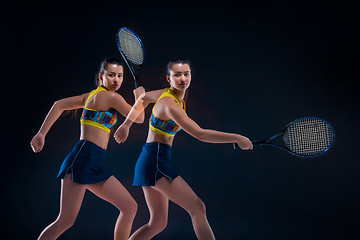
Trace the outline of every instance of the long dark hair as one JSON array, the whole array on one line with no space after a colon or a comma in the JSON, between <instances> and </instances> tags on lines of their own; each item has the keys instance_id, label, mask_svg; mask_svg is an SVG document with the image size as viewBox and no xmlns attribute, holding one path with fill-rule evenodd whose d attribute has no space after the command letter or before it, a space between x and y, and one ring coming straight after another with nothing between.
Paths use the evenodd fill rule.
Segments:
<instances>
[{"instance_id":1,"label":"long dark hair","mask_svg":"<svg viewBox=\"0 0 360 240\"><path fill-rule=\"evenodd\" d=\"M124 67L123 63L120 59L116 58L104 58L100 64L99 70L96 74L95 77L95 81L96 87L101 85L101 80L99 78L99 74L104 74L104 72L109 64L113 64L115 65L122 66Z\"/></svg>"}]
</instances>

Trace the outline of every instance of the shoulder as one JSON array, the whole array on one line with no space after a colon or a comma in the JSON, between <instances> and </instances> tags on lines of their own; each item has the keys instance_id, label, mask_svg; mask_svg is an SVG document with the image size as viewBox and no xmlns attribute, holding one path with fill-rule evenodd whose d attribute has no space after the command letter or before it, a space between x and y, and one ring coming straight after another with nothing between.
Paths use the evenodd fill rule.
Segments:
<instances>
[{"instance_id":1,"label":"shoulder","mask_svg":"<svg viewBox=\"0 0 360 240\"><path fill-rule=\"evenodd\" d=\"M112 91L103 91L103 95L101 99L100 97L100 102L101 100L102 104L106 104L107 107L115 108L117 111L122 112L121 110L123 107L128 105L126 101L119 93Z\"/></svg>"},{"instance_id":2,"label":"shoulder","mask_svg":"<svg viewBox=\"0 0 360 240\"><path fill-rule=\"evenodd\" d=\"M112 100L123 99L123 98L119 93L112 91L100 91L102 92L98 92L97 95L102 98L107 98L105 99Z\"/></svg>"},{"instance_id":3,"label":"shoulder","mask_svg":"<svg viewBox=\"0 0 360 240\"><path fill-rule=\"evenodd\" d=\"M125 100L121 95L116 92L112 91L99 91L101 92L97 92L92 98L92 102L93 108L106 109L111 108L115 108L117 109L119 104L122 105L125 101Z\"/></svg>"},{"instance_id":4,"label":"shoulder","mask_svg":"<svg viewBox=\"0 0 360 240\"><path fill-rule=\"evenodd\" d=\"M170 96L166 96L162 97L162 98L158 100L157 105L159 105L166 108L171 109L181 109L181 107L174 97Z\"/></svg>"}]
</instances>

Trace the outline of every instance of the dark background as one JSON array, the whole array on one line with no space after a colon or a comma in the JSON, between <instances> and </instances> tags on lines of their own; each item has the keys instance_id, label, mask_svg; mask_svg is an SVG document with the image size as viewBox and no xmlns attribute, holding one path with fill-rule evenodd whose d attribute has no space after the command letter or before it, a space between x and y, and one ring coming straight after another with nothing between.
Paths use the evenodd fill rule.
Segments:
<instances>
[{"instance_id":1,"label":"dark background","mask_svg":"<svg viewBox=\"0 0 360 240\"><path fill-rule=\"evenodd\" d=\"M57 121L47 136L44 150L38 154L32 153L29 143L55 100L87 92L94 88L94 78L101 60L106 57L120 57L115 42L116 30L125 25L139 34L146 48L146 59L141 74L141 83L148 90L166 87L164 71L167 61L176 56L189 57L192 63L192 82L187 103L189 116L204 128L240 133L254 139L270 136L298 117L316 116L326 119L334 126L336 133L335 145L321 157L307 159L299 158L280 150L267 147L257 148L248 152L233 150L231 145L202 143L182 131L175 137L172 164L206 204L209 221L218 239L359 239L359 165L354 137L358 134L358 89L355 83L359 78L358 4L343 1L334 3L326 1L270 1L246 3L221 1L217 3L185 1L152 2L128 1L88 3L74 2L70 4L51 2L40 4L18 2L4 5L2 19L3 64L2 125L6 132L1 144L5 151L2 160L2 216L1 235L11 239L36 239L42 229L56 218L59 208L60 182L55 177L62 161L79 137L79 117L63 116ZM118 146L111 137L105 164L131 193L140 206L134 222L134 230L148 221L148 213L141 189L131 186L135 162L147 135L147 124L133 126L127 143ZM113 206L87 193L75 225L58 239L112 239L113 228L118 212ZM183 209L171 203L167 228L153 239L195 239L190 218ZM133 103L133 83L128 69L120 92L129 103Z\"/></svg>"}]
</instances>

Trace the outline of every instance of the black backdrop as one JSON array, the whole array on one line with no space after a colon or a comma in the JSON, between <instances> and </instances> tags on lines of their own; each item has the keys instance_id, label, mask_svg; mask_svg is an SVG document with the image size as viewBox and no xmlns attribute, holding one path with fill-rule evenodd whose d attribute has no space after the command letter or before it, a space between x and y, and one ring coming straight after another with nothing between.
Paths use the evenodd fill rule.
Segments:
<instances>
[{"instance_id":1,"label":"black backdrop","mask_svg":"<svg viewBox=\"0 0 360 240\"><path fill-rule=\"evenodd\" d=\"M164 72L167 61L174 56L187 56L192 62L192 82L188 99L188 114L202 127L244 134L252 139L270 136L292 120L304 116L317 116L327 120L335 127L336 139L334 147L321 157L310 159L298 158L280 150L264 147L248 152L233 150L231 145L202 143L182 132L176 136L173 154L173 164L206 204L209 220L218 239L356 239L359 220L359 163L356 158L355 136L359 129L354 127L358 114L356 108L358 100L355 82L358 78L359 41L357 19L358 5L345 2L334 3L314 1L286 2L274 1L243 3L222 1L218 3L174 2L118 2L95 3L15 3L4 5L2 19L3 65L2 124L5 132L2 142L4 152L2 172L2 234L10 239L35 239L45 226L56 218L59 206L60 184L55 177L62 161L79 137L79 118L61 117L48 134L44 150L38 154L31 153L29 143L55 100L89 91L94 87L94 76L102 59L109 56L120 57L115 44L115 33L122 26L130 27L140 35L146 48L146 59L141 74L141 84L148 90L166 87ZM135 161L146 138L147 123L133 126L127 143L118 146L111 137L105 164L126 187L138 202L139 208L134 224L134 230L148 220L148 214L141 189L131 186ZM114 207L88 193L74 226L59 239L112 239L113 227L118 213ZM186 212L171 203L167 228L154 239L195 239L190 219ZM131 74L126 70L125 82L119 92L128 102L133 103Z\"/></svg>"}]
</instances>

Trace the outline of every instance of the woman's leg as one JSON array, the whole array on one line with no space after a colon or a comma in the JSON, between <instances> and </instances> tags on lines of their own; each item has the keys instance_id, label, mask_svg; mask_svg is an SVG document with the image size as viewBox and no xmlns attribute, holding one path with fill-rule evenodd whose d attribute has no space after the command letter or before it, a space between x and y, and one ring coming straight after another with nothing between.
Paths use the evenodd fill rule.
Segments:
<instances>
[{"instance_id":1,"label":"woman's leg","mask_svg":"<svg viewBox=\"0 0 360 240\"><path fill-rule=\"evenodd\" d=\"M150 218L149 222L141 227L135 232L132 235L129 240L148 240L152 238L159 233L165 228L167 224L168 212L168 198L159 192L150 187L143 187L144 196L150 213Z\"/></svg>"},{"instance_id":2,"label":"woman's leg","mask_svg":"<svg viewBox=\"0 0 360 240\"><path fill-rule=\"evenodd\" d=\"M61 182L62 182L60 202L60 211L57 219L47 227L43 231L39 236L38 240L49 240L56 239L65 231L72 226L75 221L81 206L84 195L86 189L84 185L72 182L71 174L67 174Z\"/></svg>"},{"instance_id":3,"label":"woman's leg","mask_svg":"<svg viewBox=\"0 0 360 240\"><path fill-rule=\"evenodd\" d=\"M160 192L172 201L180 206L186 210L190 214L195 232L198 239L205 240L209 240L216 239L209 224L207 219L205 205L201 199L197 196L191 188L185 181L182 177L179 176L173 180L169 180L168 178L164 177L158 180L153 188Z\"/></svg>"},{"instance_id":4,"label":"woman's leg","mask_svg":"<svg viewBox=\"0 0 360 240\"><path fill-rule=\"evenodd\" d=\"M112 204L120 210L120 213L115 226L114 233L114 240L123 240L128 239L131 231L133 221L136 214L137 208L137 204L125 187L113 176L112 176L105 181L99 183L88 185L87 188L92 192L99 197Z\"/></svg>"}]
</instances>

